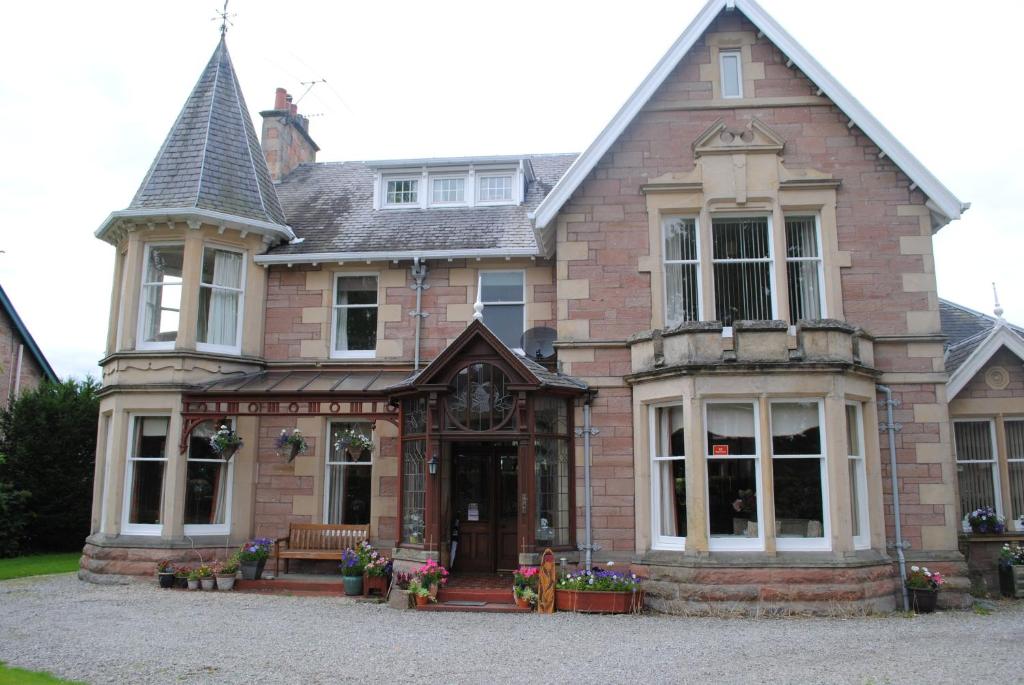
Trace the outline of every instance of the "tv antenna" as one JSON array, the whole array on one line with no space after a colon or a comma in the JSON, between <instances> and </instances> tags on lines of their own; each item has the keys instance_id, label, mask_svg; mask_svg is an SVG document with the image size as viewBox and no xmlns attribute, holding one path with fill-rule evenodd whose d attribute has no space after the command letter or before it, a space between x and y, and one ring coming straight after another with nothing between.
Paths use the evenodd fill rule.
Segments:
<instances>
[{"instance_id":1,"label":"tv antenna","mask_svg":"<svg viewBox=\"0 0 1024 685\"><path fill-rule=\"evenodd\" d=\"M300 82L300 85L306 86L306 89L295 102L296 105L312 90L314 86L321 83L325 84L327 83L326 79L320 79L316 80L304 82Z\"/></svg>"}]
</instances>

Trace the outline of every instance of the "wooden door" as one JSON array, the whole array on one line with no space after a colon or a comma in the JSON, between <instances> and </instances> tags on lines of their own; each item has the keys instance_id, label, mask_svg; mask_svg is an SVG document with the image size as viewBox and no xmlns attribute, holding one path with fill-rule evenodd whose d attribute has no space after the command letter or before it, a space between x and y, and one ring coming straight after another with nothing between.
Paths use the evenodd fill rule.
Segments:
<instances>
[{"instance_id":1,"label":"wooden door","mask_svg":"<svg viewBox=\"0 0 1024 685\"><path fill-rule=\"evenodd\" d=\"M482 450L477 443L453 444L453 516L458 525L459 541L453 570L471 572L490 572L494 570L494 538L492 461L488 450Z\"/></svg>"},{"instance_id":2,"label":"wooden door","mask_svg":"<svg viewBox=\"0 0 1024 685\"><path fill-rule=\"evenodd\" d=\"M494 458L497 490L496 497L497 522L496 539L497 553L496 564L497 570L513 570L518 567L517 525L518 519L518 461L517 450L509 444L498 444Z\"/></svg>"}]
</instances>

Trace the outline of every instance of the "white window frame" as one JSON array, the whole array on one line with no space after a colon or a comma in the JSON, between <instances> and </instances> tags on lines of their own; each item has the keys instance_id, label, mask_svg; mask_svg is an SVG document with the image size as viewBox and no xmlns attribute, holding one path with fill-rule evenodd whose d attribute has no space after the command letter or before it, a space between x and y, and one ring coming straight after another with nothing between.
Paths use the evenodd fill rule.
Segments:
<instances>
[{"instance_id":1,"label":"white window frame","mask_svg":"<svg viewBox=\"0 0 1024 685\"><path fill-rule=\"evenodd\" d=\"M738 49L724 49L719 51L720 85L721 97L724 99L743 99L743 82L742 51ZM726 60L735 56L736 69L737 93L731 95L726 92Z\"/></svg>"},{"instance_id":2,"label":"white window frame","mask_svg":"<svg viewBox=\"0 0 1024 685\"><path fill-rule=\"evenodd\" d=\"M684 403L676 401L648 404L647 409L649 417L649 440L651 495L651 530L652 550L684 551L686 547L686 536L664 536L660 534L661 528L661 514L660 499L661 473L660 466L661 462L684 461L684 466L688 455L680 456L659 456L656 451L658 443L658 433L660 429L657 419L659 409L670 409L674 407L679 407L683 410L684 436L689 432L685 423L687 417Z\"/></svg>"},{"instance_id":3,"label":"white window frame","mask_svg":"<svg viewBox=\"0 0 1024 685\"><path fill-rule=\"evenodd\" d=\"M484 306L484 311L489 306L522 306L522 327L524 334L528 327L527 312L526 291L527 287L526 282L526 271L523 269L484 269L478 271L477 288L477 298ZM505 273L511 273L520 274L522 281L522 301L509 301L493 302L489 303L482 298L482 281L485 274L502 274ZM521 347L516 347L512 350L523 356L524 352Z\"/></svg>"},{"instance_id":4,"label":"white window frame","mask_svg":"<svg viewBox=\"0 0 1024 685\"><path fill-rule=\"evenodd\" d=\"M386 176L382 177L381 207L402 209L411 208L421 208L423 198L422 194L423 190L422 186L423 178L421 174L406 174L402 175ZM388 188L389 184L393 182L402 182L408 181L416 184L415 188L416 199L409 202L398 203L390 202Z\"/></svg>"},{"instance_id":5,"label":"white window frame","mask_svg":"<svg viewBox=\"0 0 1024 685\"><path fill-rule=\"evenodd\" d=\"M817 269L819 288L819 306L822 319L828 318L824 265L824 257L820 213L806 213L792 212L784 215L784 222L792 218L814 218L817 253L819 256L811 258L806 257L790 258L788 252L788 238L785 250L786 274L787 291L792 288L789 278L788 263L807 262L817 262ZM794 319L794 314L791 310L790 319ZM795 325L790 321L790 327Z\"/></svg>"},{"instance_id":6,"label":"white window frame","mask_svg":"<svg viewBox=\"0 0 1024 685\"><path fill-rule=\"evenodd\" d=\"M704 448L704 457L706 461L749 459L753 459L755 463L755 478L758 520L758 538L750 538L735 536L712 536L710 529L710 517L708 507L710 500L708 484L708 469L705 467L704 484L704 506L705 530L708 541L708 548L710 552L725 551L765 551L764 510L764 483L762 467L763 447L760 420L760 403L756 398L738 397L704 400L702 408L702 441ZM754 407L755 455L730 456L710 456L711 447L708 441L708 406L715 404L738 404L736 403L750 404Z\"/></svg>"},{"instance_id":7,"label":"white window frame","mask_svg":"<svg viewBox=\"0 0 1024 685\"><path fill-rule=\"evenodd\" d=\"M855 413L856 431L859 449L857 454L853 454L850 445L845 446L848 460L858 462L856 466L856 483L851 483L851 487L856 488L858 495L858 501L859 505L857 514L860 531L860 535L853 535L853 545L856 550L869 549L871 545L870 514L867 499L868 495L867 488L866 463L862 403L854 401L846 401L845 407L854 407Z\"/></svg>"},{"instance_id":8,"label":"white window frame","mask_svg":"<svg viewBox=\"0 0 1024 685\"><path fill-rule=\"evenodd\" d=\"M434 207L462 207L468 205L468 198L467 194L470 190L470 185L467 174L463 173L459 174L444 174L430 175L428 180L430 188L430 194L428 200L429 206ZM446 180L461 180L463 183L463 199L459 201L445 202L447 201L436 201L434 195L434 182Z\"/></svg>"},{"instance_id":9,"label":"white window frame","mask_svg":"<svg viewBox=\"0 0 1024 685\"><path fill-rule=\"evenodd\" d=\"M377 308L378 318L377 325L380 329L381 281L379 272L335 272L332 279L331 304L331 328L330 357L337 359L369 359L376 358L376 345L374 350L340 350L336 349L337 325L337 313L340 308ZM350 277L373 277L377 283L377 302L373 305L340 305L336 304L338 279ZM380 336L376 335L376 344L380 343Z\"/></svg>"},{"instance_id":10,"label":"white window frame","mask_svg":"<svg viewBox=\"0 0 1024 685\"><path fill-rule=\"evenodd\" d=\"M188 479L187 475L189 462L208 463L227 463L225 498L225 522L220 524L183 524L183 535L230 535L231 521L234 466L237 456L229 460L221 459L193 459L191 455L191 445L189 445L186 455L185 487L188 487ZM224 417L229 421L232 429L237 431L237 417ZM211 420L216 431L219 427L219 421ZM183 507L187 497L183 497L182 501Z\"/></svg>"},{"instance_id":11,"label":"white window frame","mask_svg":"<svg viewBox=\"0 0 1024 685\"><path fill-rule=\"evenodd\" d=\"M694 321L704 321L701 252L701 228L699 217L695 215L679 214L662 215L661 225L662 274L663 292L663 315L666 326L674 325L682 322L672 322L669 318L669 294L667 271L668 265L694 265L697 284L697 317ZM667 236L666 231L668 223L674 220L690 220L694 221L696 260L670 260L665 256L667 252L666 246Z\"/></svg>"},{"instance_id":12,"label":"white window frame","mask_svg":"<svg viewBox=\"0 0 1024 685\"><path fill-rule=\"evenodd\" d=\"M996 433L995 421L993 417L954 418L953 424L962 423L987 423L989 427L989 435L992 457L991 461L985 460L961 460L957 450L955 426L952 432L952 439L955 464L983 464L990 463L992 468L993 488L994 501L992 505L995 509L998 516L1003 516L1003 508L999 464L1000 458ZM959 471L957 471L957 503L958 509L961 504L959 489ZM961 510L960 515L961 520L971 512Z\"/></svg>"},{"instance_id":13,"label":"white window frame","mask_svg":"<svg viewBox=\"0 0 1024 685\"><path fill-rule=\"evenodd\" d=\"M497 171L477 172L474 190L476 194L474 203L478 206L511 205L517 203L518 199L516 186L517 172L513 168L506 171ZM482 200L480 196L481 189L483 185L482 180L497 177L506 177L510 179L510 197L506 200Z\"/></svg>"},{"instance_id":14,"label":"white window frame","mask_svg":"<svg viewBox=\"0 0 1024 685\"><path fill-rule=\"evenodd\" d=\"M187 286L184 279L184 268L185 246L184 241L162 241L158 242L147 242L144 247L144 253L139 286L138 290L139 296L136 332L136 350L174 350L177 341L151 342L145 341L145 318L146 288L150 285L160 285L145 280L147 275L151 251L155 247L164 247L181 246L183 257L181 291L181 298L184 299L184 291ZM180 334L184 318L184 314L179 307L178 314L179 321L177 334Z\"/></svg>"},{"instance_id":15,"label":"white window frame","mask_svg":"<svg viewBox=\"0 0 1024 685\"><path fill-rule=\"evenodd\" d=\"M1016 458L1011 457L1009 450L1009 434L1007 428L1008 424L1013 423L1020 423L1024 424L1024 416L1006 416L1003 421L1004 435L1004 442L1007 446L1007 451L1005 458L1007 465L1008 477L1010 464L1020 463L1024 465L1024 454L1020 457ZM1006 504L1010 511L1006 517L1008 522L1016 531L1020 532L1024 531L1024 511L1013 511L1012 491L1011 493L1011 500ZM1010 486L1012 489L1012 477L1010 477Z\"/></svg>"},{"instance_id":16,"label":"white window frame","mask_svg":"<svg viewBox=\"0 0 1024 685\"><path fill-rule=\"evenodd\" d=\"M779 306L776 279L776 273L773 214L727 213L713 215L710 222L711 256L712 281L711 296L713 303L712 315L717 317L717 294L714 287L715 269L715 264L744 263L769 263L769 279L771 303L771 316L773 320L777 320ZM714 254L714 220L758 219L765 218L767 223L768 257L755 259L715 259ZM731 337L733 333L733 326L723 326L723 337Z\"/></svg>"},{"instance_id":17,"label":"white window frame","mask_svg":"<svg viewBox=\"0 0 1024 685\"><path fill-rule=\"evenodd\" d=\"M199 272L199 286L200 293L203 288L207 288L212 291L217 289L239 293L236 329L236 340L234 345L222 345L200 342L198 340L198 298L197 302L197 334L196 347L197 351L237 355L241 354L241 345L243 330L245 295L248 262L246 250L213 243L204 243L201 258ZM206 249L218 250L240 254L242 258L242 268L240 276L240 288L234 288L203 283L202 262L205 258Z\"/></svg>"},{"instance_id":18,"label":"white window frame","mask_svg":"<svg viewBox=\"0 0 1024 685\"><path fill-rule=\"evenodd\" d=\"M129 535L161 536L164 524L146 524L130 523L131 499L133 487L134 465L135 461L160 461L164 462L161 503L164 504L167 496L166 488L170 463L168 452L171 443L172 427L172 417L169 413L153 412L141 412L137 413L129 413L127 422L128 436L122 503L121 522L121 534ZM160 459L154 459L150 458L138 459L133 458L135 447L136 421L147 417L166 418L168 422L168 433L165 440L164 457ZM161 510L161 521L164 521L164 512Z\"/></svg>"},{"instance_id":19,"label":"white window frame","mask_svg":"<svg viewBox=\"0 0 1024 685\"><path fill-rule=\"evenodd\" d=\"M327 439L324 468L324 487L321 519L324 524L329 523L330 477L332 466L341 466L343 487L345 480L345 469L351 467L366 468L370 469L371 485L371 503L373 499L373 477L374 455L376 449L370 451L370 461L357 463L331 460L335 453L334 443L335 425L364 423L368 425L371 439L376 445L375 434L373 427L373 422L360 418L331 417L327 422Z\"/></svg>"},{"instance_id":20,"label":"white window frame","mask_svg":"<svg viewBox=\"0 0 1024 685\"><path fill-rule=\"evenodd\" d=\"M823 534L821 538L801 538L775 537L777 551L831 551L831 533L829 483L827 477L828 448L823 401L818 398L797 397L785 398L780 397L769 400L769 412L775 404L816 403L818 412L820 445L821 453L816 455L774 455L773 444L769 442L769 451L773 460L802 459L818 458L819 464L819 472L821 481L822 501L822 519ZM778 503L773 481L772 485L773 503ZM771 417L769 415L769 429L772 433L771 437L774 438Z\"/></svg>"}]
</instances>

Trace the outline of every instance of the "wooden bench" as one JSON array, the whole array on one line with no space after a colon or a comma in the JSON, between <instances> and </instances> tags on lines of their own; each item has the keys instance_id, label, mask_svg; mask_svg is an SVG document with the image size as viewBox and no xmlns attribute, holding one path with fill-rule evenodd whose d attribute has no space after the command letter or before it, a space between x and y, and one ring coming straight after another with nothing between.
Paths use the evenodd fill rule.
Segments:
<instances>
[{"instance_id":1,"label":"wooden bench","mask_svg":"<svg viewBox=\"0 0 1024 685\"><path fill-rule=\"evenodd\" d=\"M291 523L288 536L275 541L275 576L279 575L279 564L281 559L285 559L285 570L287 574L290 559L299 559L318 560L323 559L340 561L344 548L354 548L359 542L369 539L369 525L314 524Z\"/></svg>"}]
</instances>

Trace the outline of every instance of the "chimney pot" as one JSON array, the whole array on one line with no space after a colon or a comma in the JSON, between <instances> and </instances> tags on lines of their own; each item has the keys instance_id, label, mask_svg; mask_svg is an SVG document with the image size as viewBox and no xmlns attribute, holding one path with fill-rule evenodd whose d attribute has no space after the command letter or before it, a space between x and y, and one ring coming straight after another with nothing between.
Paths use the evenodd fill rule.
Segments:
<instances>
[{"instance_id":1,"label":"chimney pot","mask_svg":"<svg viewBox=\"0 0 1024 685\"><path fill-rule=\"evenodd\" d=\"M277 87L275 94L275 100L274 109L279 110L287 108L287 100L290 99L285 88Z\"/></svg>"}]
</instances>

